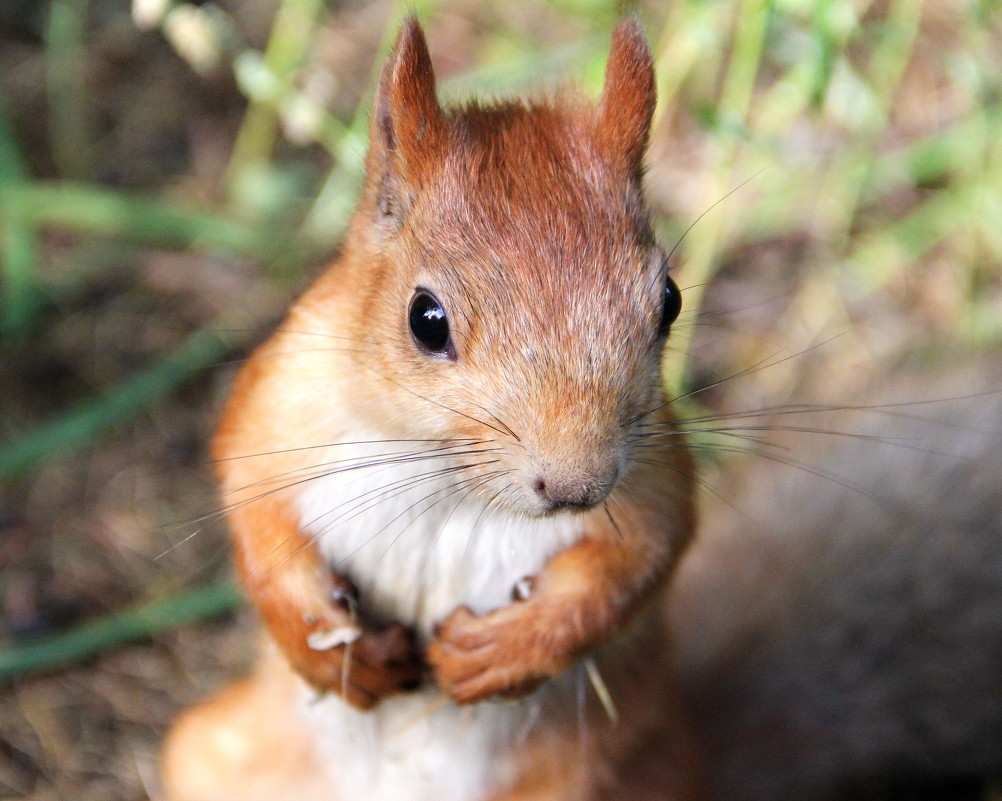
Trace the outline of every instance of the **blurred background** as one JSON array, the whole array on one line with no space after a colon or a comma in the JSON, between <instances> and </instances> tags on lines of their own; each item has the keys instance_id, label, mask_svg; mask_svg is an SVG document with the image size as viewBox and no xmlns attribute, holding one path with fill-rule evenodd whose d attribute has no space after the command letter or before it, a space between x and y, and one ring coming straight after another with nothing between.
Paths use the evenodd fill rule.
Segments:
<instances>
[{"instance_id":1,"label":"blurred background","mask_svg":"<svg viewBox=\"0 0 1002 801\"><path fill-rule=\"evenodd\" d=\"M205 450L216 412L235 367L336 250L359 186L373 78L405 12L415 12L424 23L444 99L490 97L576 84L597 95L612 28L623 13L636 14L649 36L658 68L659 108L649 159L648 194L686 304L666 354L666 379L674 391L687 391L743 373L697 395L702 406L722 412L774 405L803 384L833 388L848 398L890 358L940 343L976 348L997 341L1002 320L1002 10L997 0L708 0L508 2L324 2L320 0L48 0L0 1L0 759L0 797L113 800L155 797L157 745L171 716L246 668L253 651L253 621L230 584L225 539Z\"/></svg>"}]
</instances>

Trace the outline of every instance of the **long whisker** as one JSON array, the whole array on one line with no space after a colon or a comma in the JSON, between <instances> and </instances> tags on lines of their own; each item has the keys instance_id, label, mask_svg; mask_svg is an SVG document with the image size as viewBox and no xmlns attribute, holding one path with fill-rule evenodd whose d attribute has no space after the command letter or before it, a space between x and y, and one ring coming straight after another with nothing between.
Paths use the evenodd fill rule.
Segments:
<instances>
[{"instance_id":1,"label":"long whisker","mask_svg":"<svg viewBox=\"0 0 1002 801\"><path fill-rule=\"evenodd\" d=\"M475 484L471 484L469 489L462 496L453 507L439 529L439 531L432 543L433 548L439 541L442 534L446 529L453 516L468 496L473 492L489 483L496 478L514 472L510 470L502 470L496 471L496 475L492 475L488 480Z\"/></svg>"},{"instance_id":2,"label":"long whisker","mask_svg":"<svg viewBox=\"0 0 1002 801\"><path fill-rule=\"evenodd\" d=\"M426 459L460 456L464 455L463 451L449 451L444 448L426 457L406 451L403 457L386 458L380 457L368 462L359 462L354 458L343 461L352 463L333 469L320 470L323 465L313 466L281 475L295 475L306 470L317 470L314 474L301 477L295 481L288 482L248 498L227 505L208 514L191 519L175 526L179 527L221 518L234 510L317 479L348 472L415 462ZM226 494L231 494L258 486L266 485L270 481L277 480L278 477L269 477ZM476 454L490 452L473 450L465 454ZM330 464L337 464L343 460L339 460Z\"/></svg>"},{"instance_id":3,"label":"long whisker","mask_svg":"<svg viewBox=\"0 0 1002 801\"><path fill-rule=\"evenodd\" d=\"M687 398L692 397L742 377L748 376L783 363L792 359L800 357L816 349L826 345L843 334L837 334L796 353L777 359L775 354L765 357L746 368L711 383L685 393L673 397L628 421L627 425L635 424L658 411Z\"/></svg>"},{"instance_id":4,"label":"long whisker","mask_svg":"<svg viewBox=\"0 0 1002 801\"><path fill-rule=\"evenodd\" d=\"M314 534L280 562L279 567L316 542L335 528L348 522L382 503L398 496L412 488L431 481L448 474L480 466L482 462L466 465L451 466L416 477L401 479L367 492L361 496L381 493L380 497L370 498L359 503L357 497L347 502L356 504L333 520L325 524L322 530ZM335 510L330 510L312 521L317 522ZM365 545L381 532L382 530L368 539L361 547ZM282 542L274 549L277 550L287 543ZM442 487L435 491L440 492ZM337 509L346 504L341 504Z\"/></svg>"},{"instance_id":5,"label":"long whisker","mask_svg":"<svg viewBox=\"0 0 1002 801\"><path fill-rule=\"evenodd\" d=\"M1002 389L969 394L912 401L875 404L849 405L819 404L804 403L784 404L752 410L717 414L687 418L688 421L692 421L733 419L830 412L846 412L855 411L876 412L901 419L916 421L925 424L935 424L966 431L981 431L953 421L933 420L923 417L896 411L903 408L916 407L969 400L974 400L1002 393ZM641 427L666 425L662 422L641 423Z\"/></svg>"},{"instance_id":6,"label":"long whisker","mask_svg":"<svg viewBox=\"0 0 1002 801\"><path fill-rule=\"evenodd\" d=\"M669 469L672 472L692 482L703 489L747 519L752 520L749 516L736 506L706 480L698 475L680 468L671 461L649 458L636 458L635 461L639 464L645 464ZM679 446L689 450L701 450L698 446L686 444Z\"/></svg>"},{"instance_id":7,"label":"long whisker","mask_svg":"<svg viewBox=\"0 0 1002 801\"><path fill-rule=\"evenodd\" d=\"M469 549L477 527L483 516L492 505L495 500L504 492L508 491L511 488L510 485L501 489L487 500L480 511L471 527L469 536L464 550L464 554L468 554Z\"/></svg>"},{"instance_id":8,"label":"long whisker","mask_svg":"<svg viewBox=\"0 0 1002 801\"><path fill-rule=\"evenodd\" d=\"M373 457L358 456L306 466L274 475L228 491L230 495L273 483L288 477L297 476L304 480L308 480L366 468L380 468L444 458L489 453L496 450L491 448L480 450L475 449L480 445L487 443L479 440L471 445L464 444L420 451L405 451L391 452ZM467 450L455 450L462 447Z\"/></svg>"},{"instance_id":9,"label":"long whisker","mask_svg":"<svg viewBox=\"0 0 1002 801\"><path fill-rule=\"evenodd\" d=\"M633 435L632 442L641 446L655 440L693 434L713 434L741 439L757 443L768 443L767 433L779 431L809 434L815 434L866 440L908 447L911 438L896 438L858 432L800 426L767 425L742 426L703 428L695 427L679 431L674 430L645 432ZM778 446L777 442L771 445Z\"/></svg>"},{"instance_id":10,"label":"long whisker","mask_svg":"<svg viewBox=\"0 0 1002 801\"><path fill-rule=\"evenodd\" d=\"M354 518L363 512L397 496L408 489L439 477L483 464L495 463L496 459L483 463L475 463L471 465L452 465L412 476L406 476L366 491L334 507L306 524L311 527L331 515L346 507L350 506L346 513L352 515L348 518L336 517L330 522L325 524L325 529L315 536L320 537L333 527Z\"/></svg>"},{"instance_id":11,"label":"long whisker","mask_svg":"<svg viewBox=\"0 0 1002 801\"><path fill-rule=\"evenodd\" d=\"M772 163L766 165L726 193L703 211L696 219L692 221L679 238L666 257L666 262L670 262L671 258L684 239L699 222L710 212L727 199L747 185L747 184L756 179L764 172L772 166Z\"/></svg>"},{"instance_id":12,"label":"long whisker","mask_svg":"<svg viewBox=\"0 0 1002 801\"><path fill-rule=\"evenodd\" d=\"M477 408L482 410L496 422L514 439L516 443L520 443L521 441L520 437L505 423L494 414L484 407L476 404Z\"/></svg>"},{"instance_id":13,"label":"long whisker","mask_svg":"<svg viewBox=\"0 0 1002 801\"><path fill-rule=\"evenodd\" d=\"M382 555L385 556L406 531L409 526L435 506L456 494L469 485L469 479L464 479L427 495L423 498L408 507L389 523L393 523L416 505L427 500L436 494L452 487L458 487L441 498L436 499L433 503L424 509L398 533L385 549ZM467 494L478 487L488 483L495 478L511 471L503 469L494 471L474 478L481 480L468 490ZM387 528L391 524L387 524L379 533Z\"/></svg>"},{"instance_id":14,"label":"long whisker","mask_svg":"<svg viewBox=\"0 0 1002 801\"><path fill-rule=\"evenodd\" d=\"M455 409L437 401L431 399L391 379L383 373L370 366L367 368L380 375L383 379L410 394L432 405L445 410L483 426L503 435L507 435L508 432L489 423Z\"/></svg>"},{"instance_id":15,"label":"long whisker","mask_svg":"<svg viewBox=\"0 0 1002 801\"><path fill-rule=\"evenodd\" d=\"M675 447L682 447L690 451L716 453L730 453L753 456L797 469L805 473L824 479L844 488L859 493L885 509L893 508L887 499L873 493L864 487L835 474L788 456L775 454L762 450L750 450L734 446L711 444L685 443Z\"/></svg>"},{"instance_id":16,"label":"long whisker","mask_svg":"<svg viewBox=\"0 0 1002 801\"><path fill-rule=\"evenodd\" d=\"M222 463L230 461L255 458L303 451L341 447L393 444L416 444L447 443L451 442L462 443L478 442L475 438L454 438L450 439L394 439L333 442L306 446L300 446L233 456L208 461L209 464Z\"/></svg>"},{"instance_id":17,"label":"long whisker","mask_svg":"<svg viewBox=\"0 0 1002 801\"><path fill-rule=\"evenodd\" d=\"M399 496L408 490L444 476L489 464L494 464L496 460L467 464L453 465L415 476L405 477L368 491L337 506L317 518L308 525L312 526L345 506L352 505L346 511L324 524L324 529L314 535L313 540L325 535L338 525L342 525L383 503Z\"/></svg>"},{"instance_id":18,"label":"long whisker","mask_svg":"<svg viewBox=\"0 0 1002 801\"><path fill-rule=\"evenodd\" d=\"M611 524L616 532L617 538L621 541L625 540L623 534L609 507L608 499L603 501L602 506Z\"/></svg>"},{"instance_id":19,"label":"long whisker","mask_svg":"<svg viewBox=\"0 0 1002 801\"><path fill-rule=\"evenodd\" d=\"M440 487L422 497L408 506L373 534L365 540L352 551L344 556L339 562L339 564L349 559L377 538L394 523L413 509L417 505L424 502L447 489L454 487L460 487L460 489L468 483L469 479L465 478L444 487ZM407 528L410 524L407 525L398 534L383 553L383 557L395 541ZM327 527L325 531L313 538L315 539L329 532L331 527ZM391 497L395 497L401 493L397 492ZM451 497L451 493L445 497ZM455 490L456 493L461 490ZM380 500L389 500L390 498Z\"/></svg>"}]
</instances>

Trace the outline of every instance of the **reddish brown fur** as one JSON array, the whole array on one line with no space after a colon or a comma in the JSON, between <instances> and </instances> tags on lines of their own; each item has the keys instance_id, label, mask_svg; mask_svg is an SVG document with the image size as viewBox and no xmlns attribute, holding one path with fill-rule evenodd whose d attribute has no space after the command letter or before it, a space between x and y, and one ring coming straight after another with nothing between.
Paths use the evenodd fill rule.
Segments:
<instances>
[{"instance_id":1,"label":"reddish brown fur","mask_svg":"<svg viewBox=\"0 0 1002 801\"><path fill-rule=\"evenodd\" d=\"M617 528L596 514L584 539L555 556L538 577L530 599L479 618L461 608L445 621L427 653L439 684L459 703L481 700L496 692L536 688L540 682L565 670L571 663L619 631L654 590L660 587L672 562L666 541L636 536L635 532L654 530L661 522L654 518L663 510L659 496L665 493L662 475L654 474L632 483L632 489L617 505Z\"/></svg>"},{"instance_id":2,"label":"reddish brown fur","mask_svg":"<svg viewBox=\"0 0 1002 801\"><path fill-rule=\"evenodd\" d=\"M615 30L599 111L599 146L609 160L621 159L630 177L635 180L639 178L656 101L656 89L653 70L649 68L650 58L642 33L634 22L627 21Z\"/></svg>"},{"instance_id":3,"label":"reddish brown fur","mask_svg":"<svg viewBox=\"0 0 1002 801\"><path fill-rule=\"evenodd\" d=\"M420 26L407 21L378 85L364 191L341 256L294 306L282 328L252 358L237 380L214 443L232 531L238 575L291 668L310 684L366 709L415 681L426 663L436 683L458 703L527 693L618 633L662 584L687 541L693 524L689 462L685 449L665 447L659 466L629 460L628 423L661 403L656 335L664 273L641 198L641 162L655 102L650 55L635 22L622 23L616 32L599 109L577 102L473 106L446 114L436 102L434 75ZM504 499L513 514L543 514L531 487L540 475L558 493L583 485L610 503L584 512L585 536L545 564L529 599L479 617L460 607L445 620L423 654L399 625L367 625L354 647L315 652L306 644L309 633L348 624L351 616L330 598L339 581L299 525L286 492L266 492L276 477L293 476L317 463L316 447L362 427L404 440L507 439L501 427L518 432L517 445L497 455L516 490ZM462 350L462 370L445 359L430 359L414 347L402 311L433 269L437 294L451 310L452 335ZM547 792L513 790L509 798L581 798L598 776L578 750L570 766L528 769L522 782L544 782ZM271 673L251 684L246 701L258 706L269 682L286 686ZM234 701L222 700L203 717L224 722ZM195 734L176 734L169 754L192 753L182 742ZM634 742L622 732L596 740L620 739L624 753ZM577 721L567 721L567 743L577 743ZM670 421L664 408L648 420Z\"/></svg>"}]
</instances>

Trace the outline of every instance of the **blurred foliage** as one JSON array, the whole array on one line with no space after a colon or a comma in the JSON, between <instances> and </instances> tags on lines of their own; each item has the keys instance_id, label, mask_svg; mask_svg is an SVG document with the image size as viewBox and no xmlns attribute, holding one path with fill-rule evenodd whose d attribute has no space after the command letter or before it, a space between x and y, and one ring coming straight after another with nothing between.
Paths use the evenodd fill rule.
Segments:
<instances>
[{"instance_id":1,"label":"blurred foliage","mask_svg":"<svg viewBox=\"0 0 1002 801\"><path fill-rule=\"evenodd\" d=\"M677 246L673 259L690 322L705 319L702 298L717 281L758 280L770 254L778 253L785 303L760 324L769 339L738 333L720 372L769 359L774 335L801 348L834 332L848 331L828 357L834 377L859 364L859 353L892 352L926 335L972 342L997 338L1002 317L1002 55L999 4L985 0L937 4L910 0L681 0L627 4L649 33L657 63L660 104L650 159L650 193L662 241ZM342 85L318 54L338 9L322 0L279 0L264 43L251 44L225 6L165 0L134 0L133 22L166 38L196 76L225 70L247 100L227 160L212 197L188 197L174 188L129 193L94 179L94 157L100 145L87 123L88 89L75 65L87 43L88 2L52 1L44 24L49 142L56 175L43 179L33 174L23 153L23 143L0 102L0 333L7 344L24 342L52 323L53 276L45 261L49 242L65 235L80 253L97 243L252 259L263 268L262 280L295 283L330 250L342 234L359 188L367 132L368 96L341 92ZM553 76L581 76L588 92L599 90L610 30L624 6L602 0L560 0L551 4L480 5L425 0L384 6L381 52L388 48L403 14L414 10L427 26L434 54L443 30L467 15L473 41L443 69L442 92L448 98L518 91L530 85L553 86ZM68 403L64 412L25 431L0 431L0 476L24 477L46 462L96 446L108 431L143 412L250 338L239 308L232 307L120 384ZM696 324L680 326L667 354L666 375L674 390L693 384ZM795 382L793 366L767 372L773 385ZM882 338L871 337L889 306L897 311ZM372 52L368 79L371 86L381 57Z\"/></svg>"}]
</instances>

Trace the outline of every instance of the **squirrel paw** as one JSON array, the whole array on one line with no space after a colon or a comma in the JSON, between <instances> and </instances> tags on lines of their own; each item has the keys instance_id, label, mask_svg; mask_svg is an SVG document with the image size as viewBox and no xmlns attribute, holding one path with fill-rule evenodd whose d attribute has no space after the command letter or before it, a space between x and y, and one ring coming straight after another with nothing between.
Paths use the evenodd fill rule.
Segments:
<instances>
[{"instance_id":1,"label":"squirrel paw","mask_svg":"<svg viewBox=\"0 0 1002 801\"><path fill-rule=\"evenodd\" d=\"M352 705L362 709L370 709L385 696L415 688L421 683L422 665L414 647L411 633L398 622L382 629L343 625L338 621L319 621L307 637L298 659L292 664L306 681L319 690L339 695Z\"/></svg>"},{"instance_id":2,"label":"squirrel paw","mask_svg":"<svg viewBox=\"0 0 1002 801\"><path fill-rule=\"evenodd\" d=\"M510 699L521 697L533 691L546 680L566 668L573 658L554 635L555 628L535 612L526 612L524 605L514 605L478 617L465 607L461 607L449 615L438 627L435 640L429 645L427 659L433 670L437 685L458 703L471 703L495 696Z\"/></svg>"},{"instance_id":3,"label":"squirrel paw","mask_svg":"<svg viewBox=\"0 0 1002 801\"><path fill-rule=\"evenodd\" d=\"M333 588L329 595L330 606L314 608L299 621L299 625L284 627L281 638L286 654L295 670L311 685L318 690L338 694L349 703L361 709L370 709L384 696L419 687L424 667L410 631L399 622L380 628L361 622L357 613L357 593L347 580L333 575Z\"/></svg>"}]
</instances>

